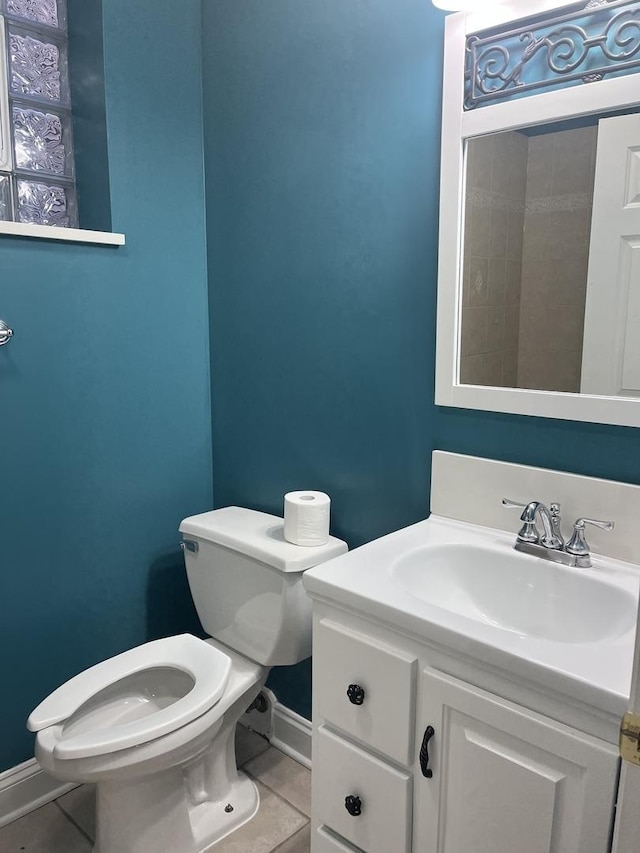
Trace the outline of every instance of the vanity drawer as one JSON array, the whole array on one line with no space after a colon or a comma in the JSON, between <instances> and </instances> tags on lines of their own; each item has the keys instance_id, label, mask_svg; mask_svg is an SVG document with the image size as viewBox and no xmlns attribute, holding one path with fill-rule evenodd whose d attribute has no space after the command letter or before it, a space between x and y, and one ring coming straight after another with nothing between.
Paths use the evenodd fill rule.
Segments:
<instances>
[{"instance_id":1,"label":"vanity drawer","mask_svg":"<svg viewBox=\"0 0 640 853\"><path fill-rule=\"evenodd\" d=\"M414 688L416 668L416 658L364 634L352 630L329 619L321 619L316 626L314 634L314 692L317 698L317 710L320 716L338 728L402 764L410 764L412 760L414 725Z\"/></svg>"},{"instance_id":2,"label":"vanity drawer","mask_svg":"<svg viewBox=\"0 0 640 853\"><path fill-rule=\"evenodd\" d=\"M362 853L358 849L349 844L338 839L326 831L324 827L320 827L316 832L312 847L312 853Z\"/></svg>"},{"instance_id":3,"label":"vanity drawer","mask_svg":"<svg viewBox=\"0 0 640 853\"><path fill-rule=\"evenodd\" d=\"M395 769L327 730L325 726L321 726L316 732L317 744L313 772L314 818L354 845L367 853L408 853L410 842L412 781L410 775ZM348 809L346 802L347 797L353 798ZM361 814L354 814L358 805Z\"/></svg>"}]
</instances>

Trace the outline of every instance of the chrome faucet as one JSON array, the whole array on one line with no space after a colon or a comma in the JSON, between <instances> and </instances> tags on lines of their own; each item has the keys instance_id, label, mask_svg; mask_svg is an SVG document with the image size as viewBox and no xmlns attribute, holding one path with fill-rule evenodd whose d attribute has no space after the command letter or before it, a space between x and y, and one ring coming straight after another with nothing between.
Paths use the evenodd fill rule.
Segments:
<instances>
[{"instance_id":1,"label":"chrome faucet","mask_svg":"<svg viewBox=\"0 0 640 853\"><path fill-rule=\"evenodd\" d=\"M517 535L514 549L569 566L587 568L592 565L589 547L584 534L585 525L590 524L609 531L614 529L614 522L602 521L585 518L578 518L573 526L573 532L569 542L565 544L561 529L561 508L558 502L551 503L548 509L545 504L535 500L526 504L503 498L502 503L504 507L522 509L521 519L523 525ZM539 516L542 523L543 533L538 532L536 522Z\"/></svg>"},{"instance_id":2,"label":"chrome faucet","mask_svg":"<svg viewBox=\"0 0 640 853\"><path fill-rule=\"evenodd\" d=\"M521 519L527 524L532 524L532 531L538 532L535 526L536 517L539 515L543 526L544 534L533 541L539 541L544 547L552 549L561 549L565 543L559 531L560 515L560 506L556 503L552 503L549 509L543 503L536 501L531 501L524 509Z\"/></svg>"}]
</instances>

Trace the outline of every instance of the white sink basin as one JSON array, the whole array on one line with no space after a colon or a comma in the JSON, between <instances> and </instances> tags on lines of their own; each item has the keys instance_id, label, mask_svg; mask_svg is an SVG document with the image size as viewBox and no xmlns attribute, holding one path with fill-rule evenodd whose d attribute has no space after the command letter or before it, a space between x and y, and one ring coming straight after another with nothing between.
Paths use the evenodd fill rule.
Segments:
<instances>
[{"instance_id":1,"label":"white sink basin","mask_svg":"<svg viewBox=\"0 0 640 853\"><path fill-rule=\"evenodd\" d=\"M570 568L513 550L515 534L433 516L429 519L383 537L306 572L303 583L310 595L345 607L406 634L466 658L545 687L617 716L626 710L633 657L640 572L640 566L594 555L592 569Z\"/></svg>"},{"instance_id":2,"label":"white sink basin","mask_svg":"<svg viewBox=\"0 0 640 853\"><path fill-rule=\"evenodd\" d=\"M390 568L391 577L410 594L430 604L460 615L518 634L563 643L589 643L624 634L635 625L636 602L631 592L613 585L591 573L569 568L511 550L460 544L447 544L420 548L400 557Z\"/></svg>"}]
</instances>

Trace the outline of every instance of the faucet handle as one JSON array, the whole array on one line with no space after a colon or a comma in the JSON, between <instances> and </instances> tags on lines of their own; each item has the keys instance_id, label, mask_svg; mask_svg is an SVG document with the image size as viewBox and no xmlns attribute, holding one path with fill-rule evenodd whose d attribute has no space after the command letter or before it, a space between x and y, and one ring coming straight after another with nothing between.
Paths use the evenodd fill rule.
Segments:
<instances>
[{"instance_id":1,"label":"faucet handle","mask_svg":"<svg viewBox=\"0 0 640 853\"><path fill-rule=\"evenodd\" d=\"M588 556L590 552L589 546L585 538L584 529L587 524L609 531L613 530L615 525L613 521L604 521L586 518L578 518L574 524L573 533L570 540L566 546L566 551L575 556Z\"/></svg>"},{"instance_id":2,"label":"faucet handle","mask_svg":"<svg viewBox=\"0 0 640 853\"><path fill-rule=\"evenodd\" d=\"M540 535L535 523L535 513L531 516L527 515L523 512L521 519L524 523L517 535L517 539L522 542L537 543L540 541ZM531 502L527 503L522 503L506 498L502 498L502 505L506 508L513 508L527 510Z\"/></svg>"},{"instance_id":3,"label":"faucet handle","mask_svg":"<svg viewBox=\"0 0 640 853\"><path fill-rule=\"evenodd\" d=\"M525 509L528 505L528 503L524 503L511 500L503 497L502 500L502 505L506 508L516 508Z\"/></svg>"},{"instance_id":4,"label":"faucet handle","mask_svg":"<svg viewBox=\"0 0 640 853\"><path fill-rule=\"evenodd\" d=\"M586 518L578 518L574 524L574 528L583 529L586 524L592 525L601 529L608 531L612 531L616 524L612 521L605 521Z\"/></svg>"}]
</instances>

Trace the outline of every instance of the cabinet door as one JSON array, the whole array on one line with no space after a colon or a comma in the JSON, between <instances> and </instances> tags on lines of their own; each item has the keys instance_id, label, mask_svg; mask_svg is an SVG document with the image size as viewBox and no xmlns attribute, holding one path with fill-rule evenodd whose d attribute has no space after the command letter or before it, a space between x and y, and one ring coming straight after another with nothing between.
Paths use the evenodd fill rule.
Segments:
<instances>
[{"instance_id":1,"label":"cabinet door","mask_svg":"<svg viewBox=\"0 0 640 853\"><path fill-rule=\"evenodd\" d=\"M414 853L566 853L605 853L608 849L618 763L616 748L430 669L422 673L419 738L429 724L436 730L428 745L432 778L424 778L418 765L416 769L415 802Z\"/></svg>"}]
</instances>

